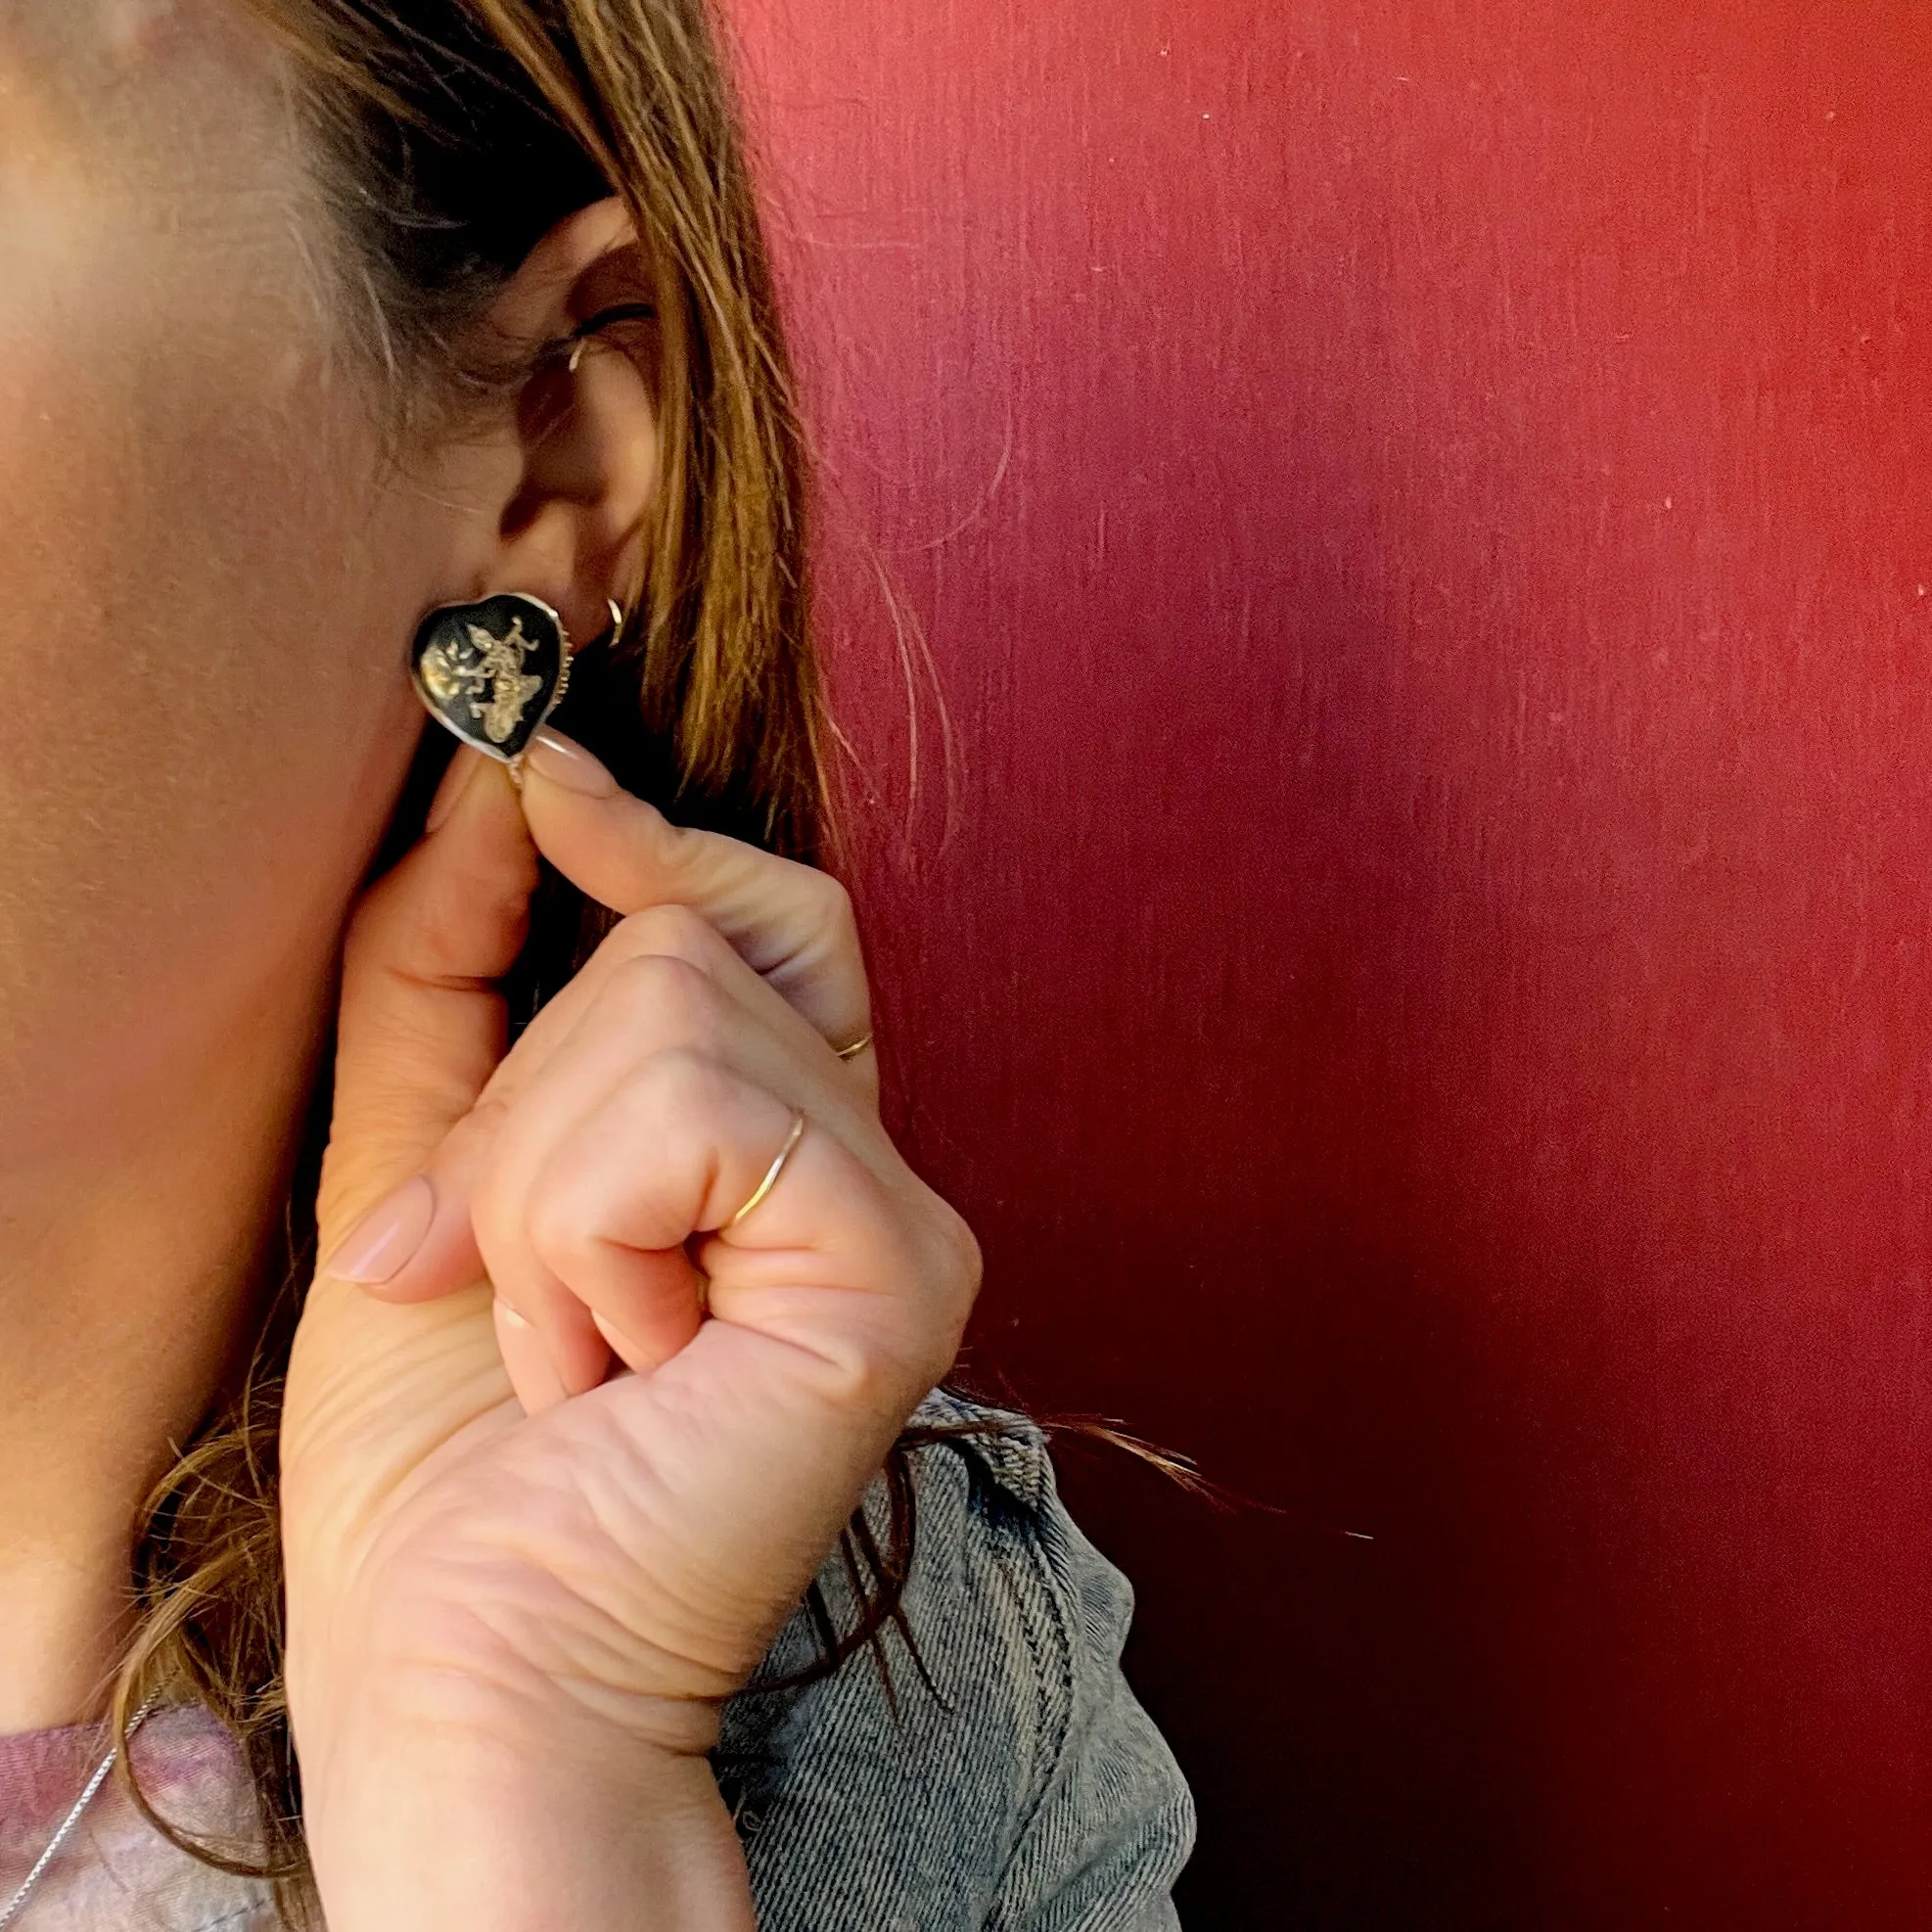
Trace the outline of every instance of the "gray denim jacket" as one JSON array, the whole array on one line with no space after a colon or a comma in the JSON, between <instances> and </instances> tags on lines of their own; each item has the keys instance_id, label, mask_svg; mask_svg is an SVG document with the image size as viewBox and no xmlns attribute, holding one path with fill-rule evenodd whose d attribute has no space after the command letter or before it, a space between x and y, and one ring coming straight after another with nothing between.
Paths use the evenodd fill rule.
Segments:
<instances>
[{"instance_id":1,"label":"gray denim jacket","mask_svg":"<svg viewBox=\"0 0 1932 1932\"><path fill-rule=\"evenodd\" d=\"M939 1392L919 1407L914 1422L942 1424L992 1417L1007 1425L1000 1437L956 1439L916 1451L917 1538L903 1605L931 1687L891 1638L890 1695L866 1653L850 1658L834 1676L793 1691L743 1694L729 1703L714 1763L747 1850L761 1932L1173 1932L1171 1889L1194 1843L1193 1801L1169 1747L1128 1687L1118 1661L1133 1609L1129 1584L1086 1540L1060 1503L1043 1434L1026 1418L985 1409ZM801 1611L782 1633L759 1674L786 1675L816 1655L810 1623ZM836 1562L819 1579L835 1617L851 1605Z\"/></svg>"},{"instance_id":2,"label":"gray denim jacket","mask_svg":"<svg viewBox=\"0 0 1932 1932\"><path fill-rule=\"evenodd\" d=\"M1132 1605L1127 1582L1086 1541L1060 1506L1042 1434L1029 1421L1000 1415L1009 1432L989 1440L953 1440L914 1453L918 1531L904 1602L924 1677L896 1636L887 1641L885 1678L862 1651L828 1678L790 1690L743 1693L728 1703L714 1765L746 1848L761 1932L1173 1932L1170 1889L1193 1843L1191 1799L1167 1746L1127 1688L1118 1663ZM276 1921L267 1886L189 1861L110 1784L25 1909L22 1932L268 1932ZM145 1785L176 1821L220 1836L243 1828L254 1803L234 1742L203 1707L189 1703L158 1712L134 1742ZM0 1739L0 1869L27 1863L102 1745L97 1725ZM786 1627L759 1676L786 1676L817 1655L809 1618L803 1610ZM917 1420L941 1424L992 1416L942 1393L921 1405ZM851 1614L837 1557L819 1579L835 1620ZM883 1509L883 1482L867 1500Z\"/></svg>"}]
</instances>

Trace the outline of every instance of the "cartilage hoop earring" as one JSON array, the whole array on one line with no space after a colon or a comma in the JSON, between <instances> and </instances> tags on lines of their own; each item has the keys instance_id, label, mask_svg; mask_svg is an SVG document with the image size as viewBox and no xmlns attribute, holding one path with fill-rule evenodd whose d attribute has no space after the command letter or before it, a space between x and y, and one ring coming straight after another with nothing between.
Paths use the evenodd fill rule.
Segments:
<instances>
[{"instance_id":1,"label":"cartilage hoop earring","mask_svg":"<svg viewBox=\"0 0 1932 1932\"><path fill-rule=\"evenodd\" d=\"M573 376L576 373L590 339L615 322L655 320L659 311L654 304L641 302L618 303L598 312L575 326L565 340L573 345L567 362L567 372Z\"/></svg>"}]
</instances>

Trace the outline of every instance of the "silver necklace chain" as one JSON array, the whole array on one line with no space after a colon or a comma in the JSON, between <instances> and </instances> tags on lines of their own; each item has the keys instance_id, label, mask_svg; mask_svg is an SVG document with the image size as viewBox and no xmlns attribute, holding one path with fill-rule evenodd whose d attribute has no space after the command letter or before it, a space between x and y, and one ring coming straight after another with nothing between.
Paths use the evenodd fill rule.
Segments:
<instances>
[{"instance_id":1,"label":"silver necklace chain","mask_svg":"<svg viewBox=\"0 0 1932 1932\"><path fill-rule=\"evenodd\" d=\"M114 1768L120 1749L117 1741L96 1768L82 1791L57 1828L52 1838L21 1885L0 1910L0 1932L13 1923L40 1879L53 1862ZM129 1739L153 1710L158 1700L151 1696L130 1718L126 1727L126 1735Z\"/></svg>"}]
</instances>

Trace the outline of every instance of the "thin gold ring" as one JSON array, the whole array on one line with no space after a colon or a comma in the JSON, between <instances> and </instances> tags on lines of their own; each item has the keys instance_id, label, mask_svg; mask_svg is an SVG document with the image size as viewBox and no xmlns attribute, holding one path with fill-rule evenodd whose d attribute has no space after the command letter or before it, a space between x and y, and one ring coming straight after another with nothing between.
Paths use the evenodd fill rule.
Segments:
<instances>
[{"instance_id":1,"label":"thin gold ring","mask_svg":"<svg viewBox=\"0 0 1932 1932\"><path fill-rule=\"evenodd\" d=\"M796 1113L787 1138L753 1194L719 1228L720 1232L738 1224L764 1199L776 1182L787 1161L803 1134L807 1117L802 1109Z\"/></svg>"},{"instance_id":2,"label":"thin gold ring","mask_svg":"<svg viewBox=\"0 0 1932 1932\"><path fill-rule=\"evenodd\" d=\"M868 1030L861 1037L843 1047L835 1049L839 1058L843 1061L851 1061L873 1044L874 1034Z\"/></svg>"}]
</instances>

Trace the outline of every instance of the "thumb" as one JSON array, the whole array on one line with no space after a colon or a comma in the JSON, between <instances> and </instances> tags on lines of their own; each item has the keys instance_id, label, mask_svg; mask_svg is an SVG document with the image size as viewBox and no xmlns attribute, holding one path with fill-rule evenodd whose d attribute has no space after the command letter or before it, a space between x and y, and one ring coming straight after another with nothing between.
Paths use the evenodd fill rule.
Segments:
<instances>
[{"instance_id":1,"label":"thumb","mask_svg":"<svg viewBox=\"0 0 1932 1932\"><path fill-rule=\"evenodd\" d=\"M345 933L331 1129L318 1197L318 1249L329 1260L352 1221L413 1175L473 1105L506 1050L507 1011L497 984L515 963L526 938L539 866L515 787L501 763L464 747L458 750L431 807L426 835L360 901Z\"/></svg>"}]
</instances>

